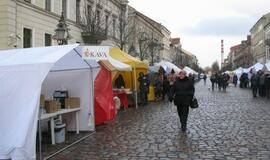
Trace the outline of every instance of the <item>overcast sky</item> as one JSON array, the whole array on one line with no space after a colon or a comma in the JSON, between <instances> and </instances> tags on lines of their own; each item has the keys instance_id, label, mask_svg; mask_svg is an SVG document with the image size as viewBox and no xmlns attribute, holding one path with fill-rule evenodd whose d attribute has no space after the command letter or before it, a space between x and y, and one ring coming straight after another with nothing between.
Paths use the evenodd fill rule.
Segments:
<instances>
[{"instance_id":1,"label":"overcast sky","mask_svg":"<svg viewBox=\"0 0 270 160\"><path fill-rule=\"evenodd\" d=\"M182 47L196 55L199 61L199 65L203 67L210 66L216 60L220 63L221 59L220 54L220 42L222 38L224 41L225 59L231 46L236 45L241 43L241 40L245 40L247 35L250 34L249 30L262 16L270 11L270 0L165 0L129 0L129 4L137 10L156 21L161 23L171 31L171 37L181 37Z\"/></svg>"}]
</instances>

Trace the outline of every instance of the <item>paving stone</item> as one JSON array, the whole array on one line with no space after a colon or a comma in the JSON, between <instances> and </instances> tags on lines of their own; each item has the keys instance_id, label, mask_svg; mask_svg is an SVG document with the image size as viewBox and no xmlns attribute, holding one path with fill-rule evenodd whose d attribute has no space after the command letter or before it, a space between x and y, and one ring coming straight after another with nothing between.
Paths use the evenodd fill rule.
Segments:
<instances>
[{"instance_id":1,"label":"paving stone","mask_svg":"<svg viewBox=\"0 0 270 160\"><path fill-rule=\"evenodd\" d=\"M231 86L227 89L227 92L209 91L208 88L210 82L204 86L202 81L195 85L196 89L196 94L199 104L199 108L190 110L188 122L188 131L182 134L176 107L171 103L167 102L155 103L151 103L147 106L141 106L137 109L133 108L129 108L124 112L119 112L115 121L96 128L96 133L70 148L50 159L58 160L89 159L89 160L96 159L103 160L110 159L132 159L137 160L146 159L170 159L174 160L219 159L238 160L247 159L270 160L270 100L258 97L254 99L250 90Z\"/></svg>"}]
</instances>

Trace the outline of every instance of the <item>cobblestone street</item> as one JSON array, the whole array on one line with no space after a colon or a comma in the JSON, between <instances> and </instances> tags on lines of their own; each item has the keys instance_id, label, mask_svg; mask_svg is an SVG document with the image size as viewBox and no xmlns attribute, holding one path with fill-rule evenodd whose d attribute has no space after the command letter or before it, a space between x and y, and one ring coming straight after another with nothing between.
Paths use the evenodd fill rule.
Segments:
<instances>
[{"instance_id":1,"label":"cobblestone street","mask_svg":"<svg viewBox=\"0 0 270 160\"><path fill-rule=\"evenodd\" d=\"M175 160L182 159L226 159L230 160L239 159L252 159L257 160L259 159L270 160L270 100L263 98L253 98L250 90L246 89L241 89L230 86L226 92L212 91L208 90L208 86L210 86L210 82L205 86L201 80L196 86L196 96L199 101L199 108L191 110L188 121L188 128L186 133L181 132L179 119L177 115L176 107L171 103L167 102L161 103L152 103L146 107L130 108L126 111L121 111L115 121L105 125L97 127L96 133L74 146L68 149L51 159L60 160L76 160L113 159L117 160L134 159L144 160L151 159Z\"/></svg>"}]
</instances>

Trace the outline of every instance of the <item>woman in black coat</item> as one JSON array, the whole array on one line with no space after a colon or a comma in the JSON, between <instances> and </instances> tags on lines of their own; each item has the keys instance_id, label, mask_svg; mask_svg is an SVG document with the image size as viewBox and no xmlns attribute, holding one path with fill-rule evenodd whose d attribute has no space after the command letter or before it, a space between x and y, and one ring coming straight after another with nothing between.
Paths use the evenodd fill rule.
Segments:
<instances>
[{"instance_id":1,"label":"woman in black coat","mask_svg":"<svg viewBox=\"0 0 270 160\"><path fill-rule=\"evenodd\" d=\"M174 83L170 91L170 96L169 101L170 99L171 103L174 98L174 103L177 107L177 109L181 124L181 129L184 133L186 131L188 114L189 114L189 107L194 95L195 89L193 84L188 78L185 71L180 71L179 76L177 79Z\"/></svg>"}]
</instances>

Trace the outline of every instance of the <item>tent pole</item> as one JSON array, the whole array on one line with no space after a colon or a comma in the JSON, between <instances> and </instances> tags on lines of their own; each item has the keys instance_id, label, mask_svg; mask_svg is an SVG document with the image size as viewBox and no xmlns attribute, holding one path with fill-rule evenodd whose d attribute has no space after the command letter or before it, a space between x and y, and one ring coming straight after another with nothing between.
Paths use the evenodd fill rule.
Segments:
<instances>
[{"instance_id":1,"label":"tent pole","mask_svg":"<svg viewBox=\"0 0 270 160\"><path fill-rule=\"evenodd\" d=\"M135 94L135 102L136 110L138 107L138 99L137 95L138 97L137 92L137 83L136 72L136 68L134 68L134 82L135 90L134 88Z\"/></svg>"},{"instance_id":2,"label":"tent pole","mask_svg":"<svg viewBox=\"0 0 270 160\"><path fill-rule=\"evenodd\" d=\"M88 65L90 69L91 75L89 75L91 86L90 90L92 91L92 96L93 94L92 98L93 97L91 102L93 107L93 110L90 109L89 114L89 119L93 119L93 123L95 124L94 118L94 86L93 71L93 67L84 59L82 60ZM78 54L81 58L82 57L76 49L73 50L77 53L77 56ZM95 125L94 126L94 132L95 130Z\"/></svg>"},{"instance_id":3,"label":"tent pole","mask_svg":"<svg viewBox=\"0 0 270 160\"><path fill-rule=\"evenodd\" d=\"M42 134L41 133L41 120L40 122L41 112L39 107L39 114L38 125L39 139L39 156L40 160L42 160L42 147L41 149L42 145L42 143L41 140L42 142L41 138Z\"/></svg>"}]
</instances>

